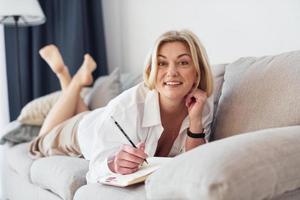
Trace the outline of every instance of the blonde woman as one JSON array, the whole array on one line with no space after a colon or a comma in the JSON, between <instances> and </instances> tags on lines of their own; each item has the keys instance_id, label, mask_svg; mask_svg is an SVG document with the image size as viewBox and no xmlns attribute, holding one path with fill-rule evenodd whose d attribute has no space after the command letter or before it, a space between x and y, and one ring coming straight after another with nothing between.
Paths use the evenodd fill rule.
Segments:
<instances>
[{"instance_id":1,"label":"blonde woman","mask_svg":"<svg viewBox=\"0 0 300 200\"><path fill-rule=\"evenodd\" d=\"M55 154L63 154L75 156L82 156L91 161L87 178L87 182L97 182L102 177L110 173L130 174L138 170L140 164L149 156L167 156L172 157L206 143L210 133L210 126L213 115L213 99L212 95L213 85L211 70L204 47L192 32L184 30L182 31L169 31L160 36L156 42L146 62L143 82L124 92L110 102L106 107L97 109L91 112L84 112L70 119L61 120L52 130L45 133L33 142L31 150L33 155L47 156ZM113 120L114 118L139 148L133 148L117 127ZM62 110L67 109L67 99L64 107L62 102L56 110ZM48 139L52 135L56 135L55 138L63 138L61 142L57 139Z\"/></svg>"}]
</instances>

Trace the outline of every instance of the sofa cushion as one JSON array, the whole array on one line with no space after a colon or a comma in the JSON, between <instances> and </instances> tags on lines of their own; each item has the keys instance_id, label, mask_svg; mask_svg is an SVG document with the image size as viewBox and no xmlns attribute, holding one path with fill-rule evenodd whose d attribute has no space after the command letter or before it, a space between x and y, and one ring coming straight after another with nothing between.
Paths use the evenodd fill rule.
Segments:
<instances>
[{"instance_id":1,"label":"sofa cushion","mask_svg":"<svg viewBox=\"0 0 300 200\"><path fill-rule=\"evenodd\" d=\"M146 181L146 187L147 198L152 199L178 199L199 199L220 200L224 199L237 200L250 200L271 199L288 191L292 191L300 187L300 126L290 126L292 127L274 128L247 133L208 143L175 158L150 176Z\"/></svg>"},{"instance_id":2,"label":"sofa cushion","mask_svg":"<svg viewBox=\"0 0 300 200\"><path fill-rule=\"evenodd\" d=\"M299 200L300 198L300 188L296 189L298 190L289 191L285 193L274 198L271 199L273 200Z\"/></svg>"},{"instance_id":3,"label":"sofa cushion","mask_svg":"<svg viewBox=\"0 0 300 200\"><path fill-rule=\"evenodd\" d=\"M36 184L45 189L47 189L55 193L65 200L69 200L73 199L73 196L76 190L83 185L86 184L86 180L85 176L88 170L88 161L83 159L65 156L53 156L49 157L45 157L40 159L35 160L31 166L30 175L32 183Z\"/></svg>"},{"instance_id":4,"label":"sofa cushion","mask_svg":"<svg viewBox=\"0 0 300 200\"><path fill-rule=\"evenodd\" d=\"M242 58L226 66L222 91L213 128L213 133L214 139L218 139L246 132L267 128L288 126L300 124L300 95L299 91L300 85L300 51L295 51L273 56L268 56L257 58L252 57Z\"/></svg>"},{"instance_id":5,"label":"sofa cushion","mask_svg":"<svg viewBox=\"0 0 300 200\"><path fill-rule=\"evenodd\" d=\"M28 152L29 147L29 143L23 143L14 146L7 149L6 156L9 167L10 167L18 174L22 177L29 181L30 179L29 172L33 161L29 156Z\"/></svg>"},{"instance_id":6,"label":"sofa cushion","mask_svg":"<svg viewBox=\"0 0 300 200\"><path fill-rule=\"evenodd\" d=\"M145 189L144 188L144 184L138 184L123 188L116 187L104 185L97 183L93 183L95 184L89 184L82 187L78 189L74 197L74 200L107 200L105 199L114 200L141 200L146 199Z\"/></svg>"}]
</instances>

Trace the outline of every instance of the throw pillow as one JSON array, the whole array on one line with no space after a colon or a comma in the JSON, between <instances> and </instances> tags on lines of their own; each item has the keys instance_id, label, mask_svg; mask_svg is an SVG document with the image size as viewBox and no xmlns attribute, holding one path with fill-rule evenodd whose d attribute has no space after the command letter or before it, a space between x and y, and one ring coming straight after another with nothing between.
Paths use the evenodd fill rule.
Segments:
<instances>
[{"instance_id":1,"label":"throw pillow","mask_svg":"<svg viewBox=\"0 0 300 200\"><path fill-rule=\"evenodd\" d=\"M142 73L136 73L128 72L126 73L122 73L120 77L121 87L121 92L122 92L130 88L143 81L143 77Z\"/></svg>"},{"instance_id":2,"label":"throw pillow","mask_svg":"<svg viewBox=\"0 0 300 200\"><path fill-rule=\"evenodd\" d=\"M56 91L47 95L37 98L31 101L25 105L22 109L20 114L17 119L19 121L24 124L35 125L42 125L43 122L48 113L54 104L58 99L61 93L60 91Z\"/></svg>"},{"instance_id":3,"label":"throw pillow","mask_svg":"<svg viewBox=\"0 0 300 200\"><path fill-rule=\"evenodd\" d=\"M186 153L176 157L151 175L146 181L145 187L146 191L147 199L192 199L215 200L251 200L272 199L286 192L295 190L300 187L300 175L299 171L300 165L300 139L299 134L300 130L300 126L290 126L292 127L275 128L267 129L235 136L205 144Z\"/></svg>"},{"instance_id":4,"label":"throw pillow","mask_svg":"<svg viewBox=\"0 0 300 200\"><path fill-rule=\"evenodd\" d=\"M47 115L51 109L58 99L61 94L61 91L56 91L44 96L35 99L26 104L22 109L20 114L17 119L20 122L24 124L30 125L41 126L43 123ZM88 93L90 89L88 88L84 88L81 93L82 98L83 97Z\"/></svg>"},{"instance_id":5,"label":"throw pillow","mask_svg":"<svg viewBox=\"0 0 300 200\"><path fill-rule=\"evenodd\" d=\"M116 68L110 75L104 76L99 77L95 82L95 83L92 89L86 96L83 101L89 106L90 110L98 109L97 108L105 106L110 100L117 96L120 92L120 75L119 68Z\"/></svg>"},{"instance_id":6,"label":"throw pillow","mask_svg":"<svg viewBox=\"0 0 300 200\"><path fill-rule=\"evenodd\" d=\"M109 101L120 93L120 75L119 70L117 67L110 75L104 76L99 77L95 82L93 88L84 88L81 93L81 97L83 98L85 102L91 110L95 109L99 107L105 106ZM24 124L30 125L41 126L52 107L58 99L62 91L57 91L33 100L24 106L17 120Z\"/></svg>"},{"instance_id":7,"label":"throw pillow","mask_svg":"<svg viewBox=\"0 0 300 200\"><path fill-rule=\"evenodd\" d=\"M213 139L220 139L234 135L266 128L287 126L300 124L300 95L299 91L300 85L300 51L295 51L273 56L268 56L257 58L252 57L242 58L226 66L222 91L213 127Z\"/></svg>"},{"instance_id":8,"label":"throw pillow","mask_svg":"<svg viewBox=\"0 0 300 200\"><path fill-rule=\"evenodd\" d=\"M37 126L22 124L19 122L15 121L9 124L13 125L12 126L6 130L4 131L4 135L2 136L0 140L0 144L4 144L4 143L8 142L14 145L21 143L29 142L30 141L38 135L40 128L40 126Z\"/></svg>"}]
</instances>

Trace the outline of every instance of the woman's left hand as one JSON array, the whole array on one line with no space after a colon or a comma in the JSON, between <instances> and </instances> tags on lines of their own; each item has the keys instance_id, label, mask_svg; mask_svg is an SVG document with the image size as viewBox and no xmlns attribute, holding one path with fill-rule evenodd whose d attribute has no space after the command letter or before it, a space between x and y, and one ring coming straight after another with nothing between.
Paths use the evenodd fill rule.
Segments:
<instances>
[{"instance_id":1,"label":"woman's left hand","mask_svg":"<svg viewBox=\"0 0 300 200\"><path fill-rule=\"evenodd\" d=\"M202 113L205 103L207 99L207 93L199 89L195 89L188 94L186 98L186 107L187 105L190 121L190 129L202 129ZM197 131L201 131L199 130L194 130Z\"/></svg>"}]
</instances>

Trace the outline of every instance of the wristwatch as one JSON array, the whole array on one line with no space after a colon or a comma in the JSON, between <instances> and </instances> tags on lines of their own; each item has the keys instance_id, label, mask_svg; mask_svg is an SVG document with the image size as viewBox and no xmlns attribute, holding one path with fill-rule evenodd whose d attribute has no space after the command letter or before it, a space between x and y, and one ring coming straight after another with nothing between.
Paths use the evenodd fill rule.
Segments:
<instances>
[{"instance_id":1,"label":"wristwatch","mask_svg":"<svg viewBox=\"0 0 300 200\"><path fill-rule=\"evenodd\" d=\"M204 130L203 128L201 133L194 133L189 130L189 127L187 130L187 135L192 138L203 138L201 139L205 138L205 135Z\"/></svg>"}]
</instances>

